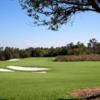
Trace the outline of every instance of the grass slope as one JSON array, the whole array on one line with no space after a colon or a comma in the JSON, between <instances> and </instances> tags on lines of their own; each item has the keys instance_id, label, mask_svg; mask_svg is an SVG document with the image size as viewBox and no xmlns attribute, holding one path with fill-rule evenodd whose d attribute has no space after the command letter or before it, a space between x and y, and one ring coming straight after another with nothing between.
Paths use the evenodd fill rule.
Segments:
<instances>
[{"instance_id":1,"label":"grass slope","mask_svg":"<svg viewBox=\"0 0 100 100\"><path fill-rule=\"evenodd\" d=\"M36 67L47 67L52 69L46 74L34 74L30 72L18 72L10 73L0 72L0 100L4 99L7 100L62 100L71 99L70 92L75 89L79 88L94 87L99 87L100 85L100 62L54 62L50 59L52 58L29 58L25 59L21 59L20 61L13 62L3 61L0 62L0 67L2 68L6 68L6 66L10 65Z\"/></svg>"}]
</instances>

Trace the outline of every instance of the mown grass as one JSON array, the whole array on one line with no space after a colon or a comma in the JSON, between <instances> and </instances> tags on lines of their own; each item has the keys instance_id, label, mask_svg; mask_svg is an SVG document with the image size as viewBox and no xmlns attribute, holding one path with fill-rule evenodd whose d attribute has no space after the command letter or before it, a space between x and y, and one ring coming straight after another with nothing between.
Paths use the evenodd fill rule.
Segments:
<instances>
[{"instance_id":1,"label":"mown grass","mask_svg":"<svg viewBox=\"0 0 100 100\"><path fill-rule=\"evenodd\" d=\"M99 61L97 62L90 61L86 62L55 62L50 59L52 58L28 58L26 59L21 59L20 61L12 62L4 61L0 61L0 67L2 68L6 68L6 66L11 65L21 66L42 67L46 67L52 69L46 74L34 74L30 72L19 72L17 71L13 73L10 73L0 72L0 99L11 100L61 100L72 99L72 96L71 98L70 94L74 89L80 88L93 87L99 87L100 85L100 63Z\"/></svg>"}]
</instances>

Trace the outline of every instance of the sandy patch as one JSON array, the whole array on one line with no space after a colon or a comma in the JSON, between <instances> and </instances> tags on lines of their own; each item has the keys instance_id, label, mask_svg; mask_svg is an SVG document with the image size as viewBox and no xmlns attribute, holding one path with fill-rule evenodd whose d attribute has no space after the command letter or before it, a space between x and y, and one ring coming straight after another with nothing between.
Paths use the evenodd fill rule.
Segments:
<instances>
[{"instance_id":1,"label":"sandy patch","mask_svg":"<svg viewBox=\"0 0 100 100\"><path fill-rule=\"evenodd\" d=\"M7 60L10 61L19 61L21 59L9 59L11 60Z\"/></svg>"},{"instance_id":2,"label":"sandy patch","mask_svg":"<svg viewBox=\"0 0 100 100\"><path fill-rule=\"evenodd\" d=\"M0 72L14 72L14 71L7 69L0 68Z\"/></svg>"},{"instance_id":3,"label":"sandy patch","mask_svg":"<svg viewBox=\"0 0 100 100\"><path fill-rule=\"evenodd\" d=\"M31 72L33 73L40 74L38 73L42 74L46 74L48 72L44 71L40 71L42 72Z\"/></svg>"},{"instance_id":4,"label":"sandy patch","mask_svg":"<svg viewBox=\"0 0 100 100\"><path fill-rule=\"evenodd\" d=\"M52 60L55 60L57 58L53 57L52 56Z\"/></svg>"},{"instance_id":5,"label":"sandy patch","mask_svg":"<svg viewBox=\"0 0 100 100\"><path fill-rule=\"evenodd\" d=\"M50 69L46 68L38 68L34 67L36 68L31 67L27 67L15 66L7 66L7 68L20 71L46 71Z\"/></svg>"},{"instance_id":6,"label":"sandy patch","mask_svg":"<svg viewBox=\"0 0 100 100\"><path fill-rule=\"evenodd\" d=\"M92 88L80 89L73 92L72 95L77 98L80 98L80 100L82 99L83 100L100 100L100 87L98 88Z\"/></svg>"}]
</instances>

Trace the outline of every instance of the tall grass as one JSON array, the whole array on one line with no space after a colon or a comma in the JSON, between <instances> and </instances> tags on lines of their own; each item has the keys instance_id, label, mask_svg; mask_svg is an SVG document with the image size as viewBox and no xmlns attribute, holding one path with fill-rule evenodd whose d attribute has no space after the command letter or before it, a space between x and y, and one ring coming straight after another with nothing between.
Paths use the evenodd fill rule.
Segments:
<instances>
[{"instance_id":1,"label":"tall grass","mask_svg":"<svg viewBox=\"0 0 100 100\"><path fill-rule=\"evenodd\" d=\"M100 55L93 54L91 55L74 55L62 56L58 56L53 60L58 61L100 61Z\"/></svg>"}]
</instances>

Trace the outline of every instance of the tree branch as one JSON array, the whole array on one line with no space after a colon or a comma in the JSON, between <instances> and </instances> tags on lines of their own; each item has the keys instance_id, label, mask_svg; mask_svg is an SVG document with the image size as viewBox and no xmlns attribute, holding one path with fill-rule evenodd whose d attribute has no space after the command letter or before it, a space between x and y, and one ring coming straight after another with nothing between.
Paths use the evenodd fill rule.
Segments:
<instances>
[{"instance_id":1,"label":"tree branch","mask_svg":"<svg viewBox=\"0 0 100 100\"><path fill-rule=\"evenodd\" d=\"M100 8L98 4L99 3L95 1L97 0L88 0L89 2L92 6L92 9L93 7L96 11L96 12L100 13ZM100 2L99 0L98 1Z\"/></svg>"}]
</instances>

